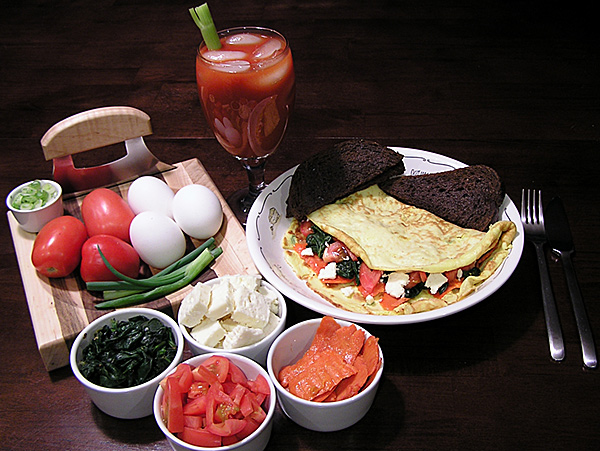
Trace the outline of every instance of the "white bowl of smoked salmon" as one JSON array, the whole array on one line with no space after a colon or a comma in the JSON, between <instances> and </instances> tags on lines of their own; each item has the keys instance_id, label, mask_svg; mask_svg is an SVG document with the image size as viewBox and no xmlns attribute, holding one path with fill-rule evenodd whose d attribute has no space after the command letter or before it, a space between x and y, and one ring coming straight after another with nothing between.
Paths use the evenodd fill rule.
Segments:
<instances>
[{"instance_id":1,"label":"white bowl of smoked salmon","mask_svg":"<svg viewBox=\"0 0 600 451\"><path fill-rule=\"evenodd\" d=\"M274 342L267 357L267 369L276 389L279 404L284 413L294 422L307 429L323 432L337 431L350 427L362 419L368 412L375 398L383 370L384 362L382 352L377 338L356 324L326 316L320 319L313 319L296 324L283 332Z\"/></svg>"}]
</instances>

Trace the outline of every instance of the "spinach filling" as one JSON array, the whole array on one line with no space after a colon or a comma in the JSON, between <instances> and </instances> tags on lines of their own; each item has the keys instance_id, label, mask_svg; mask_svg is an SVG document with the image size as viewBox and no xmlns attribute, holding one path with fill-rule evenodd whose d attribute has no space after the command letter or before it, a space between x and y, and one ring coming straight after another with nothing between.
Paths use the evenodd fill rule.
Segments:
<instances>
[{"instance_id":1,"label":"spinach filling","mask_svg":"<svg viewBox=\"0 0 600 451\"><path fill-rule=\"evenodd\" d=\"M307 247L311 248L314 255L316 255L321 259L324 251L327 246L336 240L330 235L323 231L315 225L313 223L312 228L313 233L309 234L306 238Z\"/></svg>"},{"instance_id":2,"label":"spinach filling","mask_svg":"<svg viewBox=\"0 0 600 451\"><path fill-rule=\"evenodd\" d=\"M172 330L156 318L149 319L141 314L122 321L112 320L110 326L106 325L95 333L91 342L83 349L81 361L77 363L80 371L87 380L98 385L109 388L125 388L139 385L152 379L164 371L171 363L175 357L177 348Z\"/></svg>"}]
</instances>

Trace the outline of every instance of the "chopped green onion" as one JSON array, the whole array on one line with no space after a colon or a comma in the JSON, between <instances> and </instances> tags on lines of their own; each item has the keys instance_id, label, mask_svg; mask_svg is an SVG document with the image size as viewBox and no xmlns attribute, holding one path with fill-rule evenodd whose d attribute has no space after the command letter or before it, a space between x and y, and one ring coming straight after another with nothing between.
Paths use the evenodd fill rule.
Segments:
<instances>
[{"instance_id":1,"label":"chopped green onion","mask_svg":"<svg viewBox=\"0 0 600 451\"><path fill-rule=\"evenodd\" d=\"M220 40L207 3L206 3L194 8L190 8L189 11L194 21L200 30L203 38L209 50L215 50L221 48Z\"/></svg>"},{"instance_id":2,"label":"chopped green onion","mask_svg":"<svg viewBox=\"0 0 600 451\"><path fill-rule=\"evenodd\" d=\"M39 180L35 180L25 186L14 195L11 201L11 206L16 209L21 210L31 210L42 207L52 200L57 197L57 190L51 183L43 183Z\"/></svg>"}]
</instances>

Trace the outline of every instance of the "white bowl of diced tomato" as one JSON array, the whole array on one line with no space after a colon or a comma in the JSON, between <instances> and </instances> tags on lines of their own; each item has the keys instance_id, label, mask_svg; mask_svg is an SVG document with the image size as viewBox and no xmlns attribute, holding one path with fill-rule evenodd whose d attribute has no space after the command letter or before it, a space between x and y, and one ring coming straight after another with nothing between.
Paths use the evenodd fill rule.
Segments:
<instances>
[{"instance_id":1,"label":"white bowl of diced tomato","mask_svg":"<svg viewBox=\"0 0 600 451\"><path fill-rule=\"evenodd\" d=\"M275 388L266 371L254 361L241 355L225 353L209 353L193 357L181 363L160 383L154 398L154 415L158 425L173 449L177 451L199 451L208 449L250 451L261 451L265 449L271 436L273 418L276 404Z\"/></svg>"}]
</instances>

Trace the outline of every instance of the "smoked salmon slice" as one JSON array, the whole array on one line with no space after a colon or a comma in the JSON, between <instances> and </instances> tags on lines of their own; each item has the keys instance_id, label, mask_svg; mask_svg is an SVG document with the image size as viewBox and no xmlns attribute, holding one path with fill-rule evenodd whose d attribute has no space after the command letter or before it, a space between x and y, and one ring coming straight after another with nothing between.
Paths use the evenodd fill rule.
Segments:
<instances>
[{"instance_id":1,"label":"smoked salmon slice","mask_svg":"<svg viewBox=\"0 0 600 451\"><path fill-rule=\"evenodd\" d=\"M303 356L295 363L282 368L278 375L279 382L293 394L301 398L317 402L328 402L350 398L358 393L368 385L381 365L381 359L379 353L378 338L371 336L365 339L365 332L354 325L342 327L331 317L327 316L322 319L309 348Z\"/></svg>"}]
</instances>

